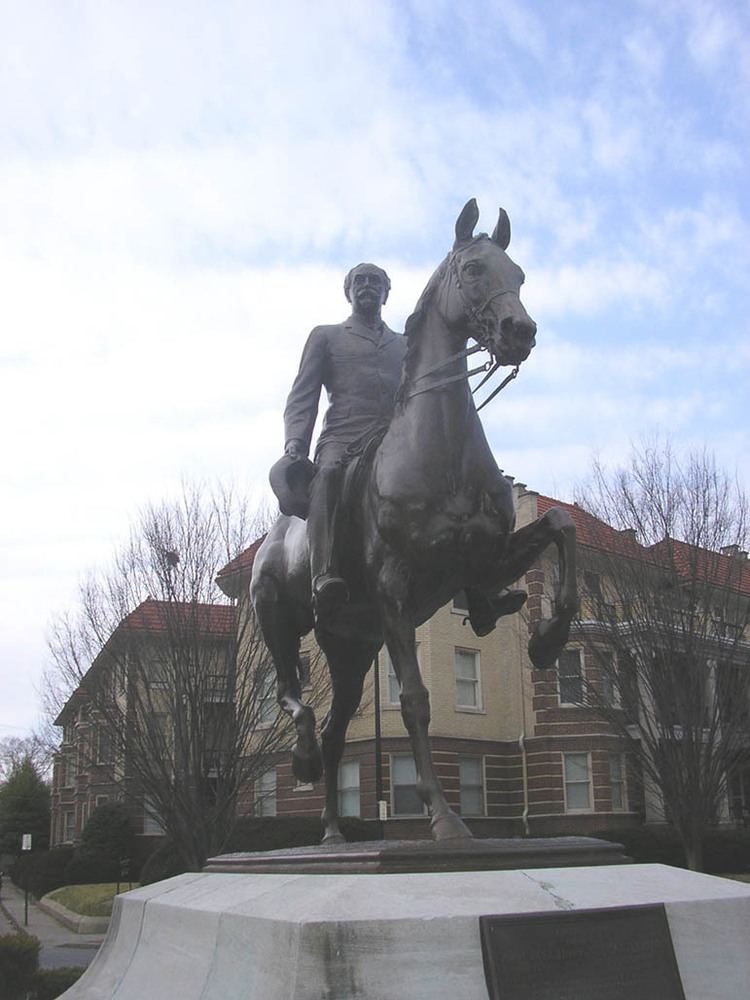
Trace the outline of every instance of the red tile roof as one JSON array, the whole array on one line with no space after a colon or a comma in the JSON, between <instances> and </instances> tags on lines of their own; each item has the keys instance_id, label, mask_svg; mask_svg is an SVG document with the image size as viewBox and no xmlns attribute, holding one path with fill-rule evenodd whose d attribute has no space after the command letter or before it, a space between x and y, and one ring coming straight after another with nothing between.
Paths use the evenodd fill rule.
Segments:
<instances>
[{"instance_id":1,"label":"red tile roof","mask_svg":"<svg viewBox=\"0 0 750 1000\"><path fill-rule=\"evenodd\" d=\"M176 624L184 624L197 629L201 636L231 637L236 629L236 608L231 605L213 604L193 602L169 602L155 600L149 597L123 619L114 634L121 629L133 629L154 632L164 632Z\"/></svg>"},{"instance_id":2,"label":"red tile roof","mask_svg":"<svg viewBox=\"0 0 750 1000\"><path fill-rule=\"evenodd\" d=\"M750 561L738 562L737 558L720 553L698 548L674 539L666 539L651 546L642 546L631 531L620 531L596 517L577 504L570 504L540 494L537 499L537 510L539 517L552 507L560 507L569 512L575 524L578 543L603 552L649 561L656 565L673 566L687 576L694 577L696 572L709 574L719 586L734 586L740 593L750 594Z\"/></svg>"},{"instance_id":3,"label":"red tile roof","mask_svg":"<svg viewBox=\"0 0 750 1000\"><path fill-rule=\"evenodd\" d=\"M216 577L216 583L225 594L236 599L240 597L249 584L255 557L260 546L267 536L263 534L246 549L224 566L218 573Z\"/></svg>"}]
</instances>

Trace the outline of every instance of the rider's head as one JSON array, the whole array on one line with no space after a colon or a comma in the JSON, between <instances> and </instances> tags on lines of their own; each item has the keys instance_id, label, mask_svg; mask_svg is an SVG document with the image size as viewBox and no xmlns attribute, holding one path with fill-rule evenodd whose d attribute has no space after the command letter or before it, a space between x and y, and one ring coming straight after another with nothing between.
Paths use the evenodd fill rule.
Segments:
<instances>
[{"instance_id":1,"label":"rider's head","mask_svg":"<svg viewBox=\"0 0 750 1000\"><path fill-rule=\"evenodd\" d=\"M377 295L377 309L387 301L391 285L388 275L382 268L370 263L360 263L349 271L344 282L344 291L347 299L356 308L372 309L375 303L369 296Z\"/></svg>"}]
</instances>

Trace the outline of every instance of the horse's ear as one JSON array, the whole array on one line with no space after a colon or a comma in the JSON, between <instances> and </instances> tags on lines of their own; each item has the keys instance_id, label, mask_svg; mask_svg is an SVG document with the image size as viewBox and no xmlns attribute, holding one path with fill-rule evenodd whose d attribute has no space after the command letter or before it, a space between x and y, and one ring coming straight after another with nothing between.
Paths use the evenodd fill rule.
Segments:
<instances>
[{"instance_id":1,"label":"horse's ear","mask_svg":"<svg viewBox=\"0 0 750 1000\"><path fill-rule=\"evenodd\" d=\"M498 221L492 235L491 239L496 243L505 251L510 243L511 233L510 220L505 210L500 207Z\"/></svg>"},{"instance_id":2,"label":"horse's ear","mask_svg":"<svg viewBox=\"0 0 750 1000\"><path fill-rule=\"evenodd\" d=\"M475 227L479 217L479 212L476 199L472 198L465 205L457 219L455 229L455 247L472 239L474 227Z\"/></svg>"}]
</instances>

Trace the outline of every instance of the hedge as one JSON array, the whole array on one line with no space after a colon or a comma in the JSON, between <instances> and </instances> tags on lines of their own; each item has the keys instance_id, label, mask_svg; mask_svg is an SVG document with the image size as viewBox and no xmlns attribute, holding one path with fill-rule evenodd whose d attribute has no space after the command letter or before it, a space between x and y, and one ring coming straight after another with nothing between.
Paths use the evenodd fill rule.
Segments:
<instances>
[{"instance_id":1,"label":"hedge","mask_svg":"<svg viewBox=\"0 0 750 1000\"><path fill-rule=\"evenodd\" d=\"M10 869L11 878L19 888L26 889L26 876L28 876L28 889L35 897L40 898L54 889L66 884L66 869L74 854L74 848L70 846L59 846L46 851L34 851L21 854Z\"/></svg>"},{"instance_id":2,"label":"hedge","mask_svg":"<svg viewBox=\"0 0 750 1000\"><path fill-rule=\"evenodd\" d=\"M73 966L67 966L36 971L31 983L31 994L32 1000L54 1000L75 984L85 971L85 967Z\"/></svg>"},{"instance_id":3,"label":"hedge","mask_svg":"<svg viewBox=\"0 0 750 1000\"><path fill-rule=\"evenodd\" d=\"M40 943L37 938L23 933L0 936L0 1000L24 1000L30 988L34 975L37 971Z\"/></svg>"},{"instance_id":4,"label":"hedge","mask_svg":"<svg viewBox=\"0 0 750 1000\"><path fill-rule=\"evenodd\" d=\"M608 830L593 834L593 836L623 844L628 855L637 863L658 863L679 867L686 867L685 853L678 835L674 828L666 825L650 825L619 830ZM704 839L704 871L713 874L737 874L750 871L750 830L741 829L717 828L708 831Z\"/></svg>"},{"instance_id":5,"label":"hedge","mask_svg":"<svg viewBox=\"0 0 750 1000\"><path fill-rule=\"evenodd\" d=\"M222 853L263 851L317 844L321 841L322 827L318 816L252 817L246 816L239 819ZM166 841L157 847L141 868L140 877L141 885L147 885L188 871L188 867L171 841ZM341 818L340 824L343 835L349 841L364 841L382 838L382 824L378 821L366 821L352 817Z\"/></svg>"},{"instance_id":6,"label":"hedge","mask_svg":"<svg viewBox=\"0 0 750 1000\"><path fill-rule=\"evenodd\" d=\"M319 844L322 836L322 823L318 816L251 817L247 816L239 818L222 853L262 851ZM340 820L340 827L343 835L347 841L368 841L382 838L382 824L378 821L367 821L353 817L345 817Z\"/></svg>"}]
</instances>

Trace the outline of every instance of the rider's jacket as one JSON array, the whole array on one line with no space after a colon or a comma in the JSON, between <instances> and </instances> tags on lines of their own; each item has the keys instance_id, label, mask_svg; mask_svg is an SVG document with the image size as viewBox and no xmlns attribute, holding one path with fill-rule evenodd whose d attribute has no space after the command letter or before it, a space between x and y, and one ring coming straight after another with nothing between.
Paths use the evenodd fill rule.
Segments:
<instances>
[{"instance_id":1,"label":"rider's jacket","mask_svg":"<svg viewBox=\"0 0 750 1000\"><path fill-rule=\"evenodd\" d=\"M402 364L406 350L406 337L389 329L384 322L376 331L352 317L340 324L315 327L309 336L302 355L299 369L287 401L284 416L286 442L295 439L302 441L307 454L318 410L321 387L326 387L329 404L316 448L315 459L327 463L331 456L342 453L347 446L375 427L389 420L393 410L396 391L400 383Z\"/></svg>"}]
</instances>

